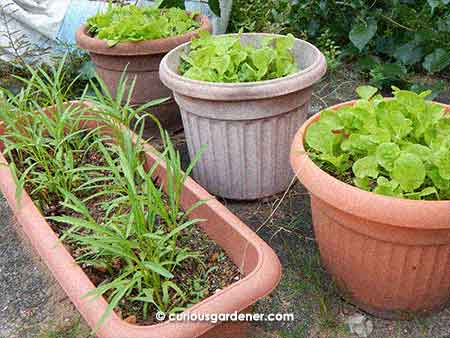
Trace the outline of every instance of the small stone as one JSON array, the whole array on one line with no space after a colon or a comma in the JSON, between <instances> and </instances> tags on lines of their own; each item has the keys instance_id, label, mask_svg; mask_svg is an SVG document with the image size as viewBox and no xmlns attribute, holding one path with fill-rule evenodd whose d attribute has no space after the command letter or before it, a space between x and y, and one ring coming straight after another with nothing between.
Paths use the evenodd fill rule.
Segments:
<instances>
[{"instance_id":1,"label":"small stone","mask_svg":"<svg viewBox=\"0 0 450 338\"><path fill-rule=\"evenodd\" d=\"M125 319L123 320L126 322L130 324L136 324L137 320L136 316L132 315L130 316L129 316Z\"/></svg>"},{"instance_id":2,"label":"small stone","mask_svg":"<svg viewBox=\"0 0 450 338\"><path fill-rule=\"evenodd\" d=\"M359 337L366 338L370 336L370 335L373 331L374 327L372 321L367 318L364 315L360 314L355 314L347 318L346 322L349 326L350 332L355 334Z\"/></svg>"}]
</instances>

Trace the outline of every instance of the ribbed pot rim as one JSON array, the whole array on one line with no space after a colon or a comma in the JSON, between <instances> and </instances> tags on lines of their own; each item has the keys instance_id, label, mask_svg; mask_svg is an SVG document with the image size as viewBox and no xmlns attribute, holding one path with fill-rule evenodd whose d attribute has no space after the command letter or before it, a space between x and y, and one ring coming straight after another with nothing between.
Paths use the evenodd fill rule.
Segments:
<instances>
[{"instance_id":1,"label":"ribbed pot rim","mask_svg":"<svg viewBox=\"0 0 450 338\"><path fill-rule=\"evenodd\" d=\"M281 96L310 87L320 79L326 72L327 67L325 56L321 53L319 49L309 42L299 39L294 39L301 42L315 55L315 61L306 68L288 76L271 80L253 82L237 83L220 83L195 80L189 79L181 75L169 65L169 59L175 58L177 53L189 46L190 42L185 43L170 51L163 59L160 64L160 77L162 82L169 88L175 92L186 96L215 101L236 101L258 99L264 99L277 96ZM264 37L283 37L279 34L259 33L245 33L241 36L253 37L255 38ZM226 34L222 36L235 36L239 34Z\"/></svg>"},{"instance_id":2,"label":"ribbed pot rim","mask_svg":"<svg viewBox=\"0 0 450 338\"><path fill-rule=\"evenodd\" d=\"M291 165L296 175L303 185L309 190L311 194L342 211L362 218L384 224L394 225L399 227L434 230L438 229L445 230L450 230L450 200L435 201L421 200L412 200L381 195L372 192L368 192L341 181L319 168L309 157L304 147L304 139L307 128L320 118L320 111L306 121L296 134L291 149ZM335 110L352 105L357 101L353 100L330 107L331 110ZM449 112L450 106L438 102Z\"/></svg>"},{"instance_id":3,"label":"ribbed pot rim","mask_svg":"<svg viewBox=\"0 0 450 338\"><path fill-rule=\"evenodd\" d=\"M108 47L107 41L93 37L88 33L86 24L84 24L76 31L76 41L79 47L95 54L115 56L132 56L145 55L164 54L183 43L187 42L197 35L200 31L204 30L211 31L211 25L207 16L201 14L197 14L194 19L201 24L200 28L181 35L165 38L135 42L121 42L113 47Z\"/></svg>"}]
</instances>

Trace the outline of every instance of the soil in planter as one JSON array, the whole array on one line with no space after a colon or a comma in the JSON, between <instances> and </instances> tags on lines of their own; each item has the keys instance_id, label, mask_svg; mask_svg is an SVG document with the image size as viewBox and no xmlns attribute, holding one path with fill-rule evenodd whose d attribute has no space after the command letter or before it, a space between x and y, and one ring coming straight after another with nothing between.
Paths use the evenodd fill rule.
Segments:
<instances>
[{"instance_id":1,"label":"soil in planter","mask_svg":"<svg viewBox=\"0 0 450 338\"><path fill-rule=\"evenodd\" d=\"M219 246L207 236L207 235L197 224L182 231L178 239L177 246L199 253L199 260L186 260L172 273L176 276L172 281L184 290L188 290L196 295L195 300L190 306L204 299L218 291L240 280L241 276L239 269ZM143 313L143 304L124 299L115 310L120 317L133 324L142 325L150 325L158 323L155 317L156 311L149 311L149 317L144 320ZM122 268L122 262L118 260L112 263L112 271L101 267L96 267L82 263L80 265L94 285L98 286L103 283L113 281ZM48 199L52 203L37 203L45 217L66 215L75 217L80 216L70 209L64 208L56 195L50 195ZM78 160L78 165L84 167L88 165L101 166L106 164L100 152L92 149L86 155ZM94 219L100 224L104 216L104 211L100 204L108 200L103 196L89 201L88 206ZM76 260L85 253L84 248L71 241L63 240L63 244ZM61 237L68 228L65 224L49 220L52 229ZM13 155L13 160L20 172L24 172L23 162L19 161L18 157ZM32 188L25 183L25 189L29 194ZM86 195L76 196L83 199Z\"/></svg>"}]
</instances>

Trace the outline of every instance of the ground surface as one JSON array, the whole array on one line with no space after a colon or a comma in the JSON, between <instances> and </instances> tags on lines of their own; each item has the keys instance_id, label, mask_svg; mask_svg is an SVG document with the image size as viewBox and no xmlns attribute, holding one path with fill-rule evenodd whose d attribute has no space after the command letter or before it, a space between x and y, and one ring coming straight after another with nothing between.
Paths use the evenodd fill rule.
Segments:
<instances>
[{"instance_id":1,"label":"ground surface","mask_svg":"<svg viewBox=\"0 0 450 338\"><path fill-rule=\"evenodd\" d=\"M355 338L349 332L345 322L346 318L358 310L340 299L330 279L321 268L312 230L308 196L303 187L297 183L285 194L255 202L238 203L229 201L222 202L238 215L273 247L281 259L283 266L283 278L280 285L271 296L259 302L254 311L268 313L295 313L295 321L259 324L253 329L253 337L258 338ZM41 262L36 257L28 242L17 229L14 220L4 199L0 198L0 304L0 338L85 338L89 336L87 326ZM370 338L450 338L450 308L440 313L428 318L405 322L380 320L369 316L375 326ZM333 74L317 86L313 99L312 111L316 112L326 106L351 99L356 85L361 79L346 69L338 74ZM182 133L178 133L174 138L178 147L184 151L185 147ZM450 95L447 91L438 100L447 103Z\"/></svg>"}]
</instances>

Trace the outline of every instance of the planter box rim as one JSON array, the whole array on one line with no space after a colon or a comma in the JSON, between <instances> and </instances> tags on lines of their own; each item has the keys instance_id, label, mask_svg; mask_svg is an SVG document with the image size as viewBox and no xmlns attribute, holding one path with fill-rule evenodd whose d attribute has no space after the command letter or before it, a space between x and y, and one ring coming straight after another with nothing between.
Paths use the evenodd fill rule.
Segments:
<instances>
[{"instance_id":1,"label":"planter box rim","mask_svg":"<svg viewBox=\"0 0 450 338\"><path fill-rule=\"evenodd\" d=\"M164 38L134 42L120 42L116 45L112 47L108 46L107 41L93 37L88 33L86 24L84 24L77 30L75 35L77 44L80 48L84 49L91 53L113 56L136 56L145 55L164 54L183 43L190 40L197 35L200 31L204 30L211 31L211 26L208 17L202 14L197 14L194 19L202 25L195 30L187 32L181 35Z\"/></svg>"},{"instance_id":2,"label":"planter box rim","mask_svg":"<svg viewBox=\"0 0 450 338\"><path fill-rule=\"evenodd\" d=\"M308 127L320 118L320 112L309 118L297 132L291 147L291 165L297 177L313 195L336 208L364 219L369 219L380 223L393 225L399 227L429 230L450 230L450 200L438 200L434 201L424 200L414 200L382 195L366 191L341 181L319 168L309 157L304 147L304 138ZM353 100L332 106L326 109L337 110L346 106L354 105L357 100ZM450 113L450 106L438 102L434 102L442 106ZM389 210L389 219L385 216Z\"/></svg>"},{"instance_id":3,"label":"planter box rim","mask_svg":"<svg viewBox=\"0 0 450 338\"><path fill-rule=\"evenodd\" d=\"M25 233L60 285L92 328L95 326L108 305L105 299L101 297L94 299L82 297L85 294L96 287L94 285L64 246L31 199L27 192L23 193L19 203L16 203L16 184L8 166L8 163L0 150L0 188L15 216L18 224ZM253 248L257 254L257 263L251 271L245 277L201 301L185 311L191 313L231 313L244 310L273 291L281 279L281 264L274 251L255 233L236 216L198 184L189 176L184 186L188 194L192 194L197 199L208 199L204 206L222 220L238 234L240 239L246 241L245 252ZM96 333L101 338L159 338L163 337L178 338L198 337L221 323L214 324L205 322L166 322L148 326L141 326L128 323L121 319L113 312ZM158 161L158 151L146 142L144 147L147 159L151 161ZM89 103L69 100L68 104L75 105L82 104L89 107ZM165 164L161 161L156 172L166 172ZM3 133L4 123L0 120L0 133Z\"/></svg>"},{"instance_id":4,"label":"planter box rim","mask_svg":"<svg viewBox=\"0 0 450 338\"><path fill-rule=\"evenodd\" d=\"M173 49L162 59L160 66L160 77L162 82L176 93L191 97L208 100L219 101L237 101L263 99L286 95L290 93L298 91L311 86L319 80L326 72L327 67L325 57L317 47L307 41L295 38L296 42L301 44L314 54L315 60L307 67L291 75L275 79L262 81L234 83L211 82L189 79L179 74L170 64L171 59L176 58L176 54L187 48L191 42L189 41ZM244 33L240 36L257 38L262 37L282 37L285 35L266 33ZM236 36L240 34L225 34L217 37Z\"/></svg>"}]
</instances>

